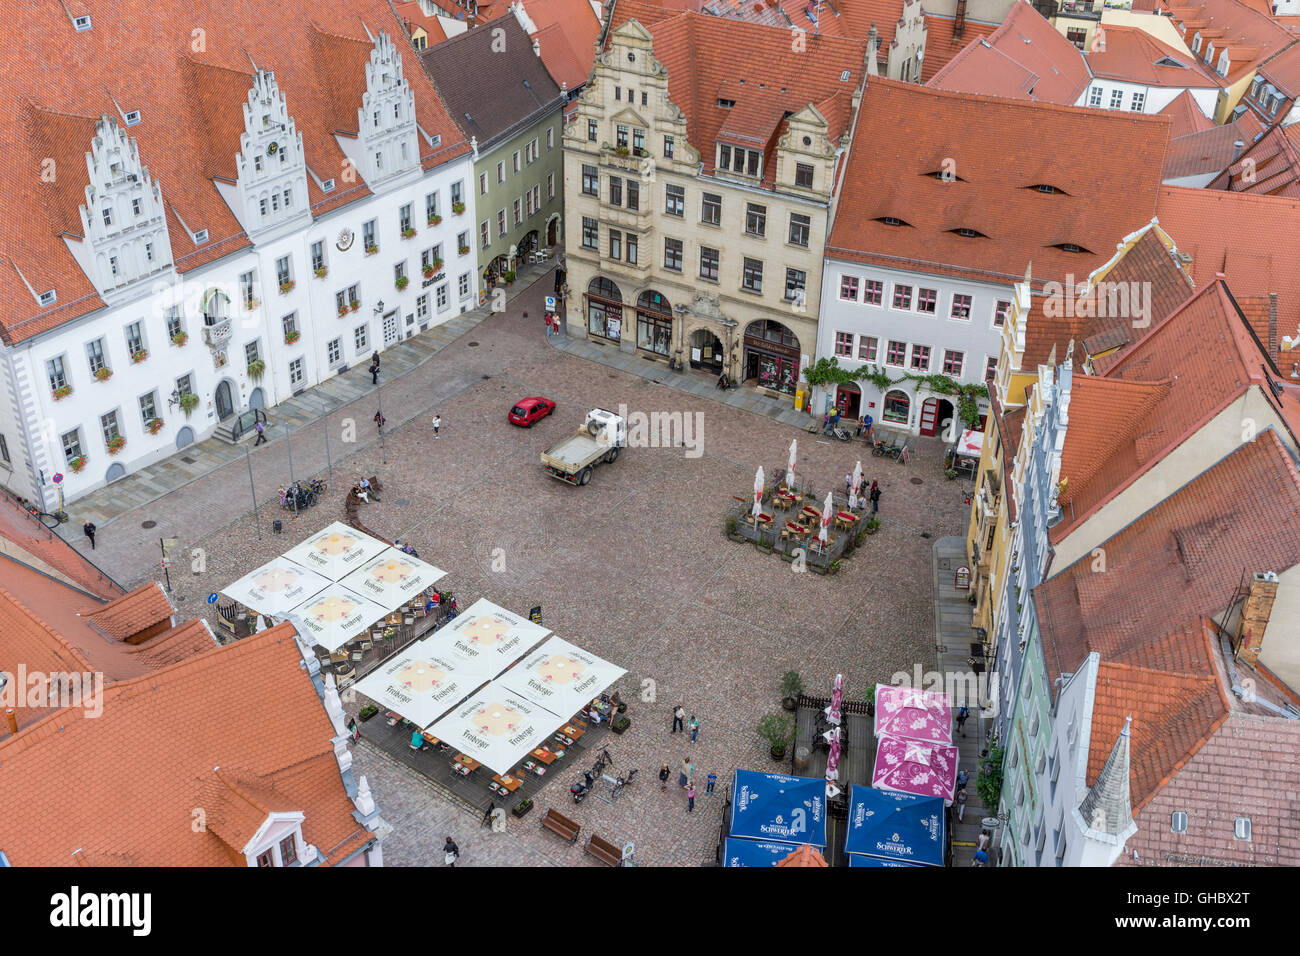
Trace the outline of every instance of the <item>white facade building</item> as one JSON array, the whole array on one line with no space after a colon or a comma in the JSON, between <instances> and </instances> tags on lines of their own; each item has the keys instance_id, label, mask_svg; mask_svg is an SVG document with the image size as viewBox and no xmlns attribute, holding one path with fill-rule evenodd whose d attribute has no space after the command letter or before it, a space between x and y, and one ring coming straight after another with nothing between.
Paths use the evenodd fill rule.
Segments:
<instances>
[{"instance_id":1,"label":"white facade building","mask_svg":"<svg viewBox=\"0 0 1300 956\"><path fill-rule=\"evenodd\" d=\"M309 165L293 107L270 70L256 70L243 105L244 129L237 142L221 143L236 155L237 180L210 182L244 233L216 240L201 221L185 221L165 182L151 175L130 128L105 115L87 144L85 200L80 209L84 237L64 236L67 247L104 305L21 338L7 337L0 355L0 431L10 490L54 510L61 504L53 479L59 474L65 503L226 427L233 436L252 427L251 411L266 408L478 303L469 149L447 150L448 161L436 162L443 143L417 122L414 90L403 74L403 58L385 32L377 34L366 65L364 93L356 105L358 134L331 137L346 158L336 174ZM58 292L31 288L40 307L58 304ZM444 263L426 279L421 267Z\"/></svg>"}]
</instances>

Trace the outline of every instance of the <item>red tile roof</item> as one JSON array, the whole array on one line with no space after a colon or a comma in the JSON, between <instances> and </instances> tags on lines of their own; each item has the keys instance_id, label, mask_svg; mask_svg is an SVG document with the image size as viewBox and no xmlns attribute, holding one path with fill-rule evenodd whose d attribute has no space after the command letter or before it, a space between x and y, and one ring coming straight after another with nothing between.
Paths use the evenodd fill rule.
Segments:
<instances>
[{"instance_id":1,"label":"red tile roof","mask_svg":"<svg viewBox=\"0 0 1300 956\"><path fill-rule=\"evenodd\" d=\"M1294 460L1272 430L1266 430L1152 508L1103 544L1105 571L1094 571L1094 556L1086 555L1033 590L1049 679L1076 670L1087 654L1096 650L1104 661L1184 674L1204 674L1213 666L1205 640L1190 640L1182 629L1224 611L1245 569L1284 571L1300 563L1300 477Z\"/></svg>"},{"instance_id":2,"label":"red tile roof","mask_svg":"<svg viewBox=\"0 0 1300 956\"><path fill-rule=\"evenodd\" d=\"M27 684L20 673L36 674L87 673L95 669L72 645L65 641L11 592L0 587L0 671L10 675L11 684L0 693L0 710L10 707L14 708L20 728L49 713L52 708L27 695ZM8 734L8 727L0 722L0 734ZM11 703L9 694L16 694ZM12 586L12 581L6 579L6 584Z\"/></svg>"},{"instance_id":3,"label":"red tile roof","mask_svg":"<svg viewBox=\"0 0 1300 956\"><path fill-rule=\"evenodd\" d=\"M1191 673L1173 673L1102 660L1098 670L1091 727L1086 778L1089 787L1095 781L1128 717L1133 717L1130 732L1130 799L1135 813L1145 806L1222 723L1229 713L1229 703L1209 660L1197 661L1198 671ZM1198 626L1179 636L1191 646L1196 645Z\"/></svg>"},{"instance_id":4,"label":"red tile roof","mask_svg":"<svg viewBox=\"0 0 1300 956\"><path fill-rule=\"evenodd\" d=\"M1253 143L1248 143L1238 159L1210 184L1208 188L1300 199L1300 124L1287 127L1274 126Z\"/></svg>"},{"instance_id":5,"label":"red tile roof","mask_svg":"<svg viewBox=\"0 0 1300 956\"><path fill-rule=\"evenodd\" d=\"M1189 269L1198 286L1208 283L1218 273L1223 273L1234 294L1256 294L1279 293L1279 309L1283 319L1283 333L1291 334L1286 324L1300 316L1300 244L1292 240L1300 231L1300 200L1206 189L1162 187L1158 195L1158 215L1162 227L1177 243L1179 250L1193 256Z\"/></svg>"},{"instance_id":6,"label":"red tile roof","mask_svg":"<svg viewBox=\"0 0 1300 956\"><path fill-rule=\"evenodd\" d=\"M720 139L771 153L787 126L783 118L813 104L829 123L828 135L833 142L847 132L850 96L863 80L866 42L812 34L804 37L805 51L793 53L790 30L691 13L680 13L650 25L637 21L652 34L654 56L667 70L670 99L686 114L689 141L699 150L705 173L712 174L716 153L713 144ZM614 7L615 30L645 6L620 2ZM776 163L763 163L765 182L774 181ZM734 101L733 107L718 106L719 100Z\"/></svg>"},{"instance_id":7,"label":"red tile roof","mask_svg":"<svg viewBox=\"0 0 1300 956\"><path fill-rule=\"evenodd\" d=\"M588 0L521 0L525 14L537 29L532 35L539 44L542 59L555 82L567 86L567 90L572 92L586 82L594 63L595 45L599 35L601 23Z\"/></svg>"},{"instance_id":8,"label":"red tile roof","mask_svg":"<svg viewBox=\"0 0 1300 956\"><path fill-rule=\"evenodd\" d=\"M1300 44L1294 44L1278 51L1270 56L1259 65L1258 73L1291 99L1300 94Z\"/></svg>"},{"instance_id":9,"label":"red tile roof","mask_svg":"<svg viewBox=\"0 0 1300 956\"><path fill-rule=\"evenodd\" d=\"M1171 141L1180 137L1213 128L1215 124L1212 118L1205 115L1202 111L1189 90L1184 90L1159 111L1159 114L1169 116L1173 122L1171 133Z\"/></svg>"},{"instance_id":10,"label":"red tile roof","mask_svg":"<svg viewBox=\"0 0 1300 956\"><path fill-rule=\"evenodd\" d=\"M860 109L841 196L827 248L828 257L1003 283L1020 282L1032 261L1034 280L1064 280L1068 274L1084 276L1111 255L1116 241L1152 219L1169 122L1166 118L1031 103L948 91L871 77ZM1127 156L1125 190L1116 190L1106 170L1116 154ZM1070 140L1072 161L1063 165L1056 144ZM936 175L946 168L955 168L955 181L945 182ZM981 236L960 237L958 229L975 230ZM1056 188L1054 195L1039 191L1040 184ZM906 225L886 225L884 218L896 218ZM1067 243L1079 247L1079 253L1064 250Z\"/></svg>"},{"instance_id":11,"label":"red tile roof","mask_svg":"<svg viewBox=\"0 0 1300 956\"><path fill-rule=\"evenodd\" d=\"M1183 28L1185 45L1190 49L1197 31L1201 33L1207 50L1209 40L1214 40L1216 65L1219 52L1226 42L1229 58L1229 66L1226 78L1227 84L1234 84L1254 70L1263 61L1295 40L1294 36L1273 21L1262 9L1238 0L1205 0L1184 4L1161 1L1161 8L1172 13L1175 26Z\"/></svg>"},{"instance_id":12,"label":"red tile roof","mask_svg":"<svg viewBox=\"0 0 1300 956\"><path fill-rule=\"evenodd\" d=\"M246 865L210 826L195 832L193 814L222 778L275 793L274 804L305 813L302 834L332 863L338 863L372 839L352 816L354 808L345 791L331 740L335 731L302 663L291 626L285 624L144 677L111 685L103 691L103 713L94 719L74 707L54 714L0 743L0 788L23 795L0 816L0 845L13 865L65 866L79 858L92 865L113 862L155 866ZM69 785L68 768L74 767L86 785ZM218 821L231 822L230 816L217 812ZM233 826L247 825L247 815Z\"/></svg>"},{"instance_id":13,"label":"red tile roof","mask_svg":"<svg viewBox=\"0 0 1300 956\"><path fill-rule=\"evenodd\" d=\"M184 273L248 246L249 240L212 180L232 180L246 102L255 67L273 70L304 143L308 165L315 170L337 169L346 158L334 137L355 135L372 35L385 30L406 54L412 53L396 16L386 0L353 0L341 8L300 0L249 0L232 13L229 3L207 0L184 4L89 0L94 29L77 33L61 5L21 4L10 10L4 27L10 37L0 71L14 106L0 121L7 187L0 196L0 332L8 342L21 341L104 305L71 253L63 236L81 237L78 211L88 181L85 160L98 117L138 109L143 120L128 130L167 204L171 244L177 271ZM421 70L409 68L404 73L414 89L418 122L429 135L442 135L442 147L423 156L426 169L467 152L469 147ZM309 176L309 200L316 215L369 194L363 185L326 196ZM39 292L56 289L59 304L42 309L27 284ZM197 248L179 220L194 230L208 229L211 241ZM205 43L196 51L193 30L203 23ZM43 177L41 170L52 158L59 175ZM32 50L41 50L39 68L33 67Z\"/></svg>"},{"instance_id":14,"label":"red tile roof","mask_svg":"<svg viewBox=\"0 0 1300 956\"><path fill-rule=\"evenodd\" d=\"M1134 83L1147 87L1209 89L1219 89L1226 85L1222 77L1205 67L1202 61L1184 51L1173 48L1140 28L1116 24L1103 24L1098 31L1100 41L1094 40L1093 48L1083 55L1093 77Z\"/></svg>"},{"instance_id":15,"label":"red tile roof","mask_svg":"<svg viewBox=\"0 0 1300 956\"><path fill-rule=\"evenodd\" d=\"M883 56L894 36L897 25L905 10L904 0L755 0L672 0L659 4L666 8L685 10L779 28L788 32L795 29L804 31L810 36L815 34L858 40L866 40L871 25L875 24L880 40L879 52Z\"/></svg>"},{"instance_id":16,"label":"red tile roof","mask_svg":"<svg viewBox=\"0 0 1300 956\"><path fill-rule=\"evenodd\" d=\"M393 6L406 29L408 36L411 36L416 28L423 29L427 35L427 43L431 46L447 39L447 35L436 15L425 15L418 0L394 0Z\"/></svg>"},{"instance_id":17,"label":"red tile roof","mask_svg":"<svg viewBox=\"0 0 1300 956\"><path fill-rule=\"evenodd\" d=\"M150 582L86 615L87 621L104 636L117 641L123 641L163 622L168 622L168 629L175 610L158 583Z\"/></svg>"},{"instance_id":18,"label":"red tile roof","mask_svg":"<svg viewBox=\"0 0 1300 956\"><path fill-rule=\"evenodd\" d=\"M1011 8L1001 25L988 37L973 40L927 83L933 88L1072 106L1076 104L1091 79L1088 68L1080 51L1028 3L1018 0Z\"/></svg>"},{"instance_id":19,"label":"red tile roof","mask_svg":"<svg viewBox=\"0 0 1300 956\"><path fill-rule=\"evenodd\" d=\"M112 600L126 593L123 589L22 506L9 493L0 493L0 553L102 599Z\"/></svg>"},{"instance_id":20,"label":"red tile roof","mask_svg":"<svg viewBox=\"0 0 1300 956\"><path fill-rule=\"evenodd\" d=\"M927 13L925 17L926 39L922 64L921 83L927 83L969 44L982 38L988 38L999 28L1000 24L965 19L962 37L953 37L954 17Z\"/></svg>"},{"instance_id":21,"label":"red tile roof","mask_svg":"<svg viewBox=\"0 0 1300 956\"><path fill-rule=\"evenodd\" d=\"M1163 178L1167 181L1196 176L1206 176L1225 170L1241 152L1243 148L1253 142L1263 131L1264 127L1252 113L1247 111L1230 124L1215 126L1172 139L1166 157Z\"/></svg>"}]
</instances>

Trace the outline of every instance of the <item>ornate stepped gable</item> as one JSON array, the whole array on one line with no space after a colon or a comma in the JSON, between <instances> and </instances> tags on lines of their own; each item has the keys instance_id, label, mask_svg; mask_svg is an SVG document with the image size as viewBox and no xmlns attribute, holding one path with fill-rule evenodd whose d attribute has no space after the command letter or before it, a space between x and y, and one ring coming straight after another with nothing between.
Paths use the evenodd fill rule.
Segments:
<instances>
[{"instance_id":1,"label":"ornate stepped gable","mask_svg":"<svg viewBox=\"0 0 1300 956\"><path fill-rule=\"evenodd\" d=\"M85 190L85 202L79 209L84 234L90 246L91 278L100 294L105 297L138 281L170 270L173 264L171 247L160 188L140 161L137 144L112 117L104 115L97 124L90 152L86 154L89 182Z\"/></svg>"},{"instance_id":2,"label":"ornate stepped gable","mask_svg":"<svg viewBox=\"0 0 1300 956\"><path fill-rule=\"evenodd\" d=\"M401 58L388 34L380 32L366 67L366 89L358 115L358 125L361 150L361 174L367 183L374 184L420 168L420 152L413 91L403 75Z\"/></svg>"},{"instance_id":3,"label":"ornate stepped gable","mask_svg":"<svg viewBox=\"0 0 1300 956\"><path fill-rule=\"evenodd\" d=\"M280 91L273 72L259 69L243 109L245 130L240 139L240 150L236 157L239 193L243 204L243 218L247 231L254 236L260 231L309 215L308 191L303 140L287 110L284 94Z\"/></svg>"}]
</instances>

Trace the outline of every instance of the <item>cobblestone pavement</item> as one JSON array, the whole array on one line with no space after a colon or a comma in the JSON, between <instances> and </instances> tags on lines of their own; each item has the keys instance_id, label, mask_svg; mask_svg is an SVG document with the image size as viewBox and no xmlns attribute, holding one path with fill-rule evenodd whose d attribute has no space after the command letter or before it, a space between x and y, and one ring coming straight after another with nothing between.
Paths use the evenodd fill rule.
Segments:
<instances>
[{"instance_id":1,"label":"cobblestone pavement","mask_svg":"<svg viewBox=\"0 0 1300 956\"><path fill-rule=\"evenodd\" d=\"M864 446L821 441L788 425L546 347L540 308L544 282L384 391L389 424L384 449L359 443L345 461L335 445L334 471L338 492L296 519L262 510L260 540L251 514L211 531L186 532L248 509L247 473L216 473L117 521L112 527L137 528L146 517L160 522L136 553L128 546L111 553L109 533L97 555L124 584L156 575L156 534L178 535L185 554L201 548L202 567L173 569L180 615L212 615L203 598L342 515L342 490L355 474L379 474L385 486L382 503L362 507L364 524L391 539L401 537L450 574L444 581L466 605L481 596L521 613L540 603L546 627L629 670L617 686L629 703L630 731L609 741L616 769L639 768L634 788L614 806L593 798L576 808L568 798L569 769L540 793L534 810L481 859L571 865L589 861L534 822L551 805L616 845L634 840L640 865L697 865L713 859L727 787L734 769L777 770L754 728L761 715L779 710L778 677L790 667L800 671L811 694L828 694L834 674L843 672L850 699L897 671L930 670L936 660L930 537L963 533L967 512L960 484L943 479L939 444L925 441L909 466L867 456L862 467L881 483L883 527L832 576L798 573L776 556L726 540L720 529L733 495L749 495L756 466L783 468L791 438L799 438L800 470L822 491L840 488ZM592 406L635 411L689 413L703 423L702 455L687 458L682 447L630 448L614 464L599 467L587 487L571 487L544 476L539 452L578 426ZM459 813L403 769L361 747L358 762L374 765L376 798L385 817L412 834L391 836L390 863L440 863L441 828ZM654 773L662 762L675 767L689 754L698 770L697 812L688 815L676 782L661 793ZM505 415L514 399L537 393L557 400L557 412L528 431L509 426ZM702 721L698 742L668 735L671 708L679 702ZM313 454L325 458L308 433L294 439L295 474L302 479ZM704 797L702 778L711 770L719 773L719 796ZM268 534L271 517L284 517L285 534ZM428 421L436 411L443 419L438 440Z\"/></svg>"}]
</instances>

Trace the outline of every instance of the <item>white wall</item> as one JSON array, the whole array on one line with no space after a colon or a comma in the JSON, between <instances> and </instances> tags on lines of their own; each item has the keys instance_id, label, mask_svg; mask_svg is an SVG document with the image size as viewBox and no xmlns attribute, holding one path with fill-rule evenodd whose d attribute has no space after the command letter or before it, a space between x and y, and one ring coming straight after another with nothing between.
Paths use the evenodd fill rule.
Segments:
<instances>
[{"instance_id":1,"label":"white wall","mask_svg":"<svg viewBox=\"0 0 1300 956\"><path fill-rule=\"evenodd\" d=\"M1195 102L1205 116L1213 118L1219 92L1218 88L1210 87L1195 88L1150 86L1101 78L1093 78L1075 105L1107 109L1112 109L1111 103L1114 92L1119 91L1122 98L1119 110L1131 111L1135 93L1143 93L1145 98L1141 112L1148 115L1158 113L1186 90L1190 91ZM1094 104L1095 91L1100 91L1101 97L1099 106Z\"/></svg>"}]
</instances>

